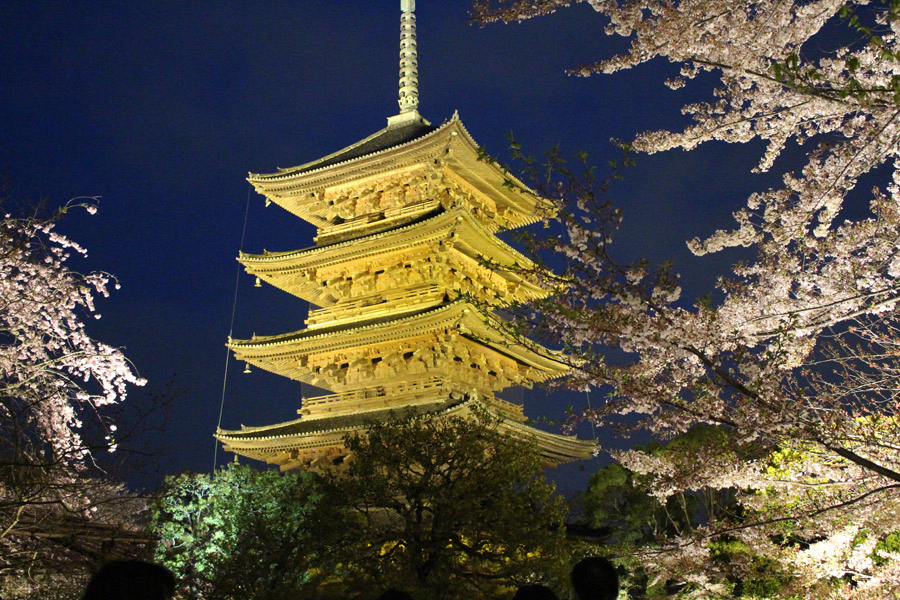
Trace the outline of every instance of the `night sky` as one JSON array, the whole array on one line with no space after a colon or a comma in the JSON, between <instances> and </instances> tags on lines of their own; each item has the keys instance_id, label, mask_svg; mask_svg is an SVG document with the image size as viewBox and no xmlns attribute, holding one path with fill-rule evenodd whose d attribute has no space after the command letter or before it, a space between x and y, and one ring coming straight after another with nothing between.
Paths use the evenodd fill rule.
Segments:
<instances>
[{"instance_id":1,"label":"night sky","mask_svg":"<svg viewBox=\"0 0 900 600\"><path fill-rule=\"evenodd\" d=\"M270 172L327 155L385 127L386 118L397 113L399 6L398 0L266 2L63 2L7 0L0 4L0 172L9 178L14 198L60 205L75 196L101 196L98 215L72 214L60 228L89 250L89 257L72 265L82 270L105 270L117 276L123 288L97 305L103 318L89 325L95 337L123 349L150 384L127 397L136 407L168 389L177 395L165 430L155 440L168 451L154 463L158 474L210 470L221 399L242 229L249 194L244 251L254 253L311 247L314 228L249 190L245 174ZM512 130L526 152L539 155L556 143L569 153L584 149L599 165L619 155L609 138L631 139L640 130L678 127L686 123L679 106L709 94L708 81L674 93L661 84L676 68L658 61L612 77L570 78L564 71L623 50L627 42L603 35L605 21L584 4L519 25L470 26L465 1L421 0L417 3L420 113L438 124L457 111L475 140L502 161L507 155L505 135ZM762 187L764 178L748 174L761 147L714 144L693 152L643 156L610 196L626 213L619 246L623 257L673 261L685 274L686 298L704 295L735 254L696 259L688 253L684 241L729 225L749 186ZM242 373L244 364L229 362L222 425L227 428L295 419L302 386L265 372ZM302 329L306 303L273 288L254 288L252 277L240 274L233 332L239 338ZM560 418L567 404L585 405L584 395L524 393L526 415ZM591 461L582 472L576 464L559 469L561 487L576 489L599 462ZM233 458L219 451L219 463Z\"/></svg>"}]
</instances>

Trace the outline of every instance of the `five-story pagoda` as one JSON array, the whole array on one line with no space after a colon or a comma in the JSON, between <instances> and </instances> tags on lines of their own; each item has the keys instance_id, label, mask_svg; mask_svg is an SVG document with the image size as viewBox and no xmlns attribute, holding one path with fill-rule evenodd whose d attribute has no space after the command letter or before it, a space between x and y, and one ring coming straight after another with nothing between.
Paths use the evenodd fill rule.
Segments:
<instances>
[{"instance_id":1,"label":"five-story pagoda","mask_svg":"<svg viewBox=\"0 0 900 600\"><path fill-rule=\"evenodd\" d=\"M414 0L401 0L400 114L389 118L387 127L357 143L318 160L272 174L251 174L249 179L259 194L317 227L316 246L298 251L239 255L247 272L320 308L310 311L305 330L227 342L237 359L269 371L334 392L330 395L303 399L298 419L272 425L217 431L216 436L230 452L289 468L321 469L342 463L347 454L342 439L372 422L397 417L408 411L467 414L476 404L498 417L500 430L536 442L550 465L590 456L593 444L571 437L552 434L527 426L521 406L497 398L494 393L512 386L527 386L563 375L567 369L559 354L511 334L491 309L549 294L533 280L502 266L530 267L530 261L496 236L497 230L525 226L549 215L551 205L519 184L505 185L512 177L481 156L477 146L456 115L438 127L419 116L418 105Z\"/></svg>"}]
</instances>

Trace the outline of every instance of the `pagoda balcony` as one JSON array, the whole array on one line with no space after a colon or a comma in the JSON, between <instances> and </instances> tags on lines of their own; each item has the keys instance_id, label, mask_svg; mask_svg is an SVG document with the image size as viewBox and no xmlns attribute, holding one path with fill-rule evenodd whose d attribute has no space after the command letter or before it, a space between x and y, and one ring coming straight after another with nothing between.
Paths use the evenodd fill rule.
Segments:
<instances>
[{"instance_id":1,"label":"pagoda balcony","mask_svg":"<svg viewBox=\"0 0 900 600\"><path fill-rule=\"evenodd\" d=\"M397 226L414 219L436 211L440 208L440 201L432 200L404 207L366 214L339 224L320 228L318 234L313 240L319 245L325 245L344 240L352 237L368 235L381 230Z\"/></svg>"},{"instance_id":2,"label":"pagoda balcony","mask_svg":"<svg viewBox=\"0 0 900 600\"><path fill-rule=\"evenodd\" d=\"M397 315L427 306L439 305L443 300L446 292L437 285L430 284L407 290L386 291L375 295L342 302L334 306L309 311L306 324L309 329L330 325L349 323L360 320Z\"/></svg>"},{"instance_id":3,"label":"pagoda balcony","mask_svg":"<svg viewBox=\"0 0 900 600\"><path fill-rule=\"evenodd\" d=\"M405 409L421 405L431 405L442 402L452 405L464 401L468 395L460 390L460 386L443 378L434 377L421 380L401 383L391 386L380 386L309 398L302 398L302 406L297 412L306 421L392 409L396 409L400 418ZM490 406L503 417L519 422L525 420L522 406L498 398L490 394L481 398L482 402Z\"/></svg>"},{"instance_id":4,"label":"pagoda balcony","mask_svg":"<svg viewBox=\"0 0 900 600\"><path fill-rule=\"evenodd\" d=\"M400 411L409 406L433 403L437 401L450 399L452 391L448 382L441 378L433 377L428 379L402 383L392 386L380 386L328 395L302 399L302 407L297 411L304 419L309 420L375 411L395 407Z\"/></svg>"}]
</instances>

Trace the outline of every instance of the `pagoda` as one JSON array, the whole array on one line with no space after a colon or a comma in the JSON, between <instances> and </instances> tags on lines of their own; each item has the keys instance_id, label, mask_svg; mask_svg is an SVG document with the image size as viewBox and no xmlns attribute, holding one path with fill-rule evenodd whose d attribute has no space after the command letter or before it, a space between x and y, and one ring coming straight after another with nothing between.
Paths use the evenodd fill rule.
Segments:
<instances>
[{"instance_id":1,"label":"pagoda","mask_svg":"<svg viewBox=\"0 0 900 600\"><path fill-rule=\"evenodd\" d=\"M302 399L298 419L271 425L217 431L216 436L228 451L289 469L323 470L340 464L348 457L343 439L373 423L415 412L465 416L477 406L496 417L499 430L536 443L548 465L590 457L594 444L527 426L522 407L494 395L511 386L530 386L567 373L563 356L513 333L496 311L512 304L546 296L551 293L526 273L534 263L497 237L497 231L525 226L552 215L552 206L484 156L456 114L436 127L418 113L417 69L414 0L401 0L400 114L389 118L385 129L323 158L271 174L250 174L248 180L265 198L318 228L314 247L288 252L240 253L238 260L252 276L313 304L303 330L277 335L227 340L238 361L333 392L328 395Z\"/></svg>"}]
</instances>

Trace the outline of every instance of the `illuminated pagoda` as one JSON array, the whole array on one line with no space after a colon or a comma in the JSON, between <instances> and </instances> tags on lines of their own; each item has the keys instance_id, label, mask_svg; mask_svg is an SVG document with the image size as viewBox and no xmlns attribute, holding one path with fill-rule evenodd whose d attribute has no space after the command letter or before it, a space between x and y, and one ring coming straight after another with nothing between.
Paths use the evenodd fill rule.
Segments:
<instances>
[{"instance_id":1,"label":"illuminated pagoda","mask_svg":"<svg viewBox=\"0 0 900 600\"><path fill-rule=\"evenodd\" d=\"M265 198L317 227L316 246L291 252L241 253L238 259L250 275L322 308L310 310L305 329L290 333L227 342L236 358L261 369L332 391L330 395L302 399L298 420L216 432L226 450L288 469L320 470L342 463L348 455L342 439L371 423L400 416L408 411L465 415L477 404L498 418L500 431L536 442L549 465L592 456L593 443L528 427L521 406L496 397L494 393L512 386L527 386L561 376L568 370L559 354L512 334L492 310L549 294L534 280L502 266L530 267L531 261L495 236L498 230L521 227L548 217L553 207L484 157L456 114L440 126L432 125L418 114L414 0L401 0L400 113L388 119L387 128L324 158L272 174L250 174L249 181ZM512 178L519 190L504 184Z\"/></svg>"}]
</instances>

